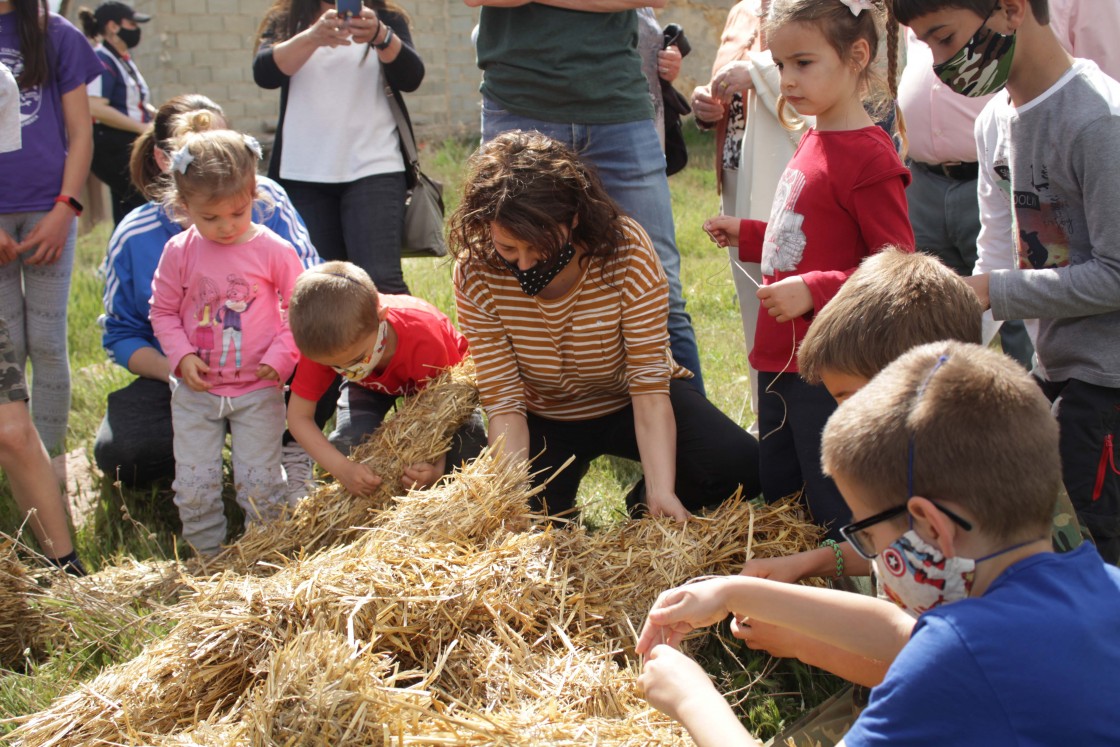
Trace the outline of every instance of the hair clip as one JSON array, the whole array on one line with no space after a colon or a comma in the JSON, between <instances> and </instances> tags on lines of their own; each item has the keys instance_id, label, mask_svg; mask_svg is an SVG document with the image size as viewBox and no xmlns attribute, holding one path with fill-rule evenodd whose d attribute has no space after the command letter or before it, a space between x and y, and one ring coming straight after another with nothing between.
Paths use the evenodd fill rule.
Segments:
<instances>
[{"instance_id":1,"label":"hair clip","mask_svg":"<svg viewBox=\"0 0 1120 747\"><path fill-rule=\"evenodd\" d=\"M187 146L183 146L171 156L171 166L173 170L177 171L181 174L185 175L190 164L194 161L194 157L190 152Z\"/></svg>"},{"instance_id":2,"label":"hair clip","mask_svg":"<svg viewBox=\"0 0 1120 747\"><path fill-rule=\"evenodd\" d=\"M874 0L839 0L849 8L854 16L858 17L863 10L873 10L875 6Z\"/></svg>"},{"instance_id":3,"label":"hair clip","mask_svg":"<svg viewBox=\"0 0 1120 747\"><path fill-rule=\"evenodd\" d=\"M246 146L254 153L258 160L263 159L263 153L262 148L258 140L250 135L246 134L243 135Z\"/></svg>"}]
</instances>

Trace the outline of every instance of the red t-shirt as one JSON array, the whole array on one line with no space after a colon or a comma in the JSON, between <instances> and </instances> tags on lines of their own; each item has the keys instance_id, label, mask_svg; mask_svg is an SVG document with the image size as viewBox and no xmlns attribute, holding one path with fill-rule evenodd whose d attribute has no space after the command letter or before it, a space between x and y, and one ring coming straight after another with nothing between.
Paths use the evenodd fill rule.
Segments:
<instances>
[{"instance_id":1,"label":"red t-shirt","mask_svg":"<svg viewBox=\"0 0 1120 747\"><path fill-rule=\"evenodd\" d=\"M468 354L468 342L453 326L447 316L428 302L406 295L380 295L380 305L387 310L386 319L397 335L397 348L384 371L376 371L357 384L374 391L396 396L412 394L423 389L430 379L445 369L462 361ZM291 392L309 401L317 401L326 393L337 374L333 369L301 355L291 387Z\"/></svg>"},{"instance_id":2,"label":"red t-shirt","mask_svg":"<svg viewBox=\"0 0 1120 747\"><path fill-rule=\"evenodd\" d=\"M807 131L782 176L768 222L743 220L740 227L739 254L742 262L761 262L764 286L800 274L813 297L814 311L789 323L779 323L760 306L754 347L749 356L752 367L763 372L797 371L793 348L802 340L814 313L822 309L857 268L861 260L889 243L913 252L915 241L908 215L905 191L911 174L902 164L889 137L877 126L850 131Z\"/></svg>"}]
</instances>

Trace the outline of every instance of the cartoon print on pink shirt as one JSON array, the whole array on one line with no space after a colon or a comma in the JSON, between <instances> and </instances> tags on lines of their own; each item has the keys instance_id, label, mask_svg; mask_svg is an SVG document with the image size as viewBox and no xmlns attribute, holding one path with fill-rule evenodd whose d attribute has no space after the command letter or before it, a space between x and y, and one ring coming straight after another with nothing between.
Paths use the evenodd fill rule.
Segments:
<instances>
[{"instance_id":1,"label":"cartoon print on pink shirt","mask_svg":"<svg viewBox=\"0 0 1120 747\"><path fill-rule=\"evenodd\" d=\"M764 275L773 276L778 272L794 272L801 261L807 241L803 228L804 216L796 212L796 205L806 182L805 173L793 168L787 168L781 178L774 199L763 243L761 268Z\"/></svg>"},{"instance_id":2,"label":"cartoon print on pink shirt","mask_svg":"<svg viewBox=\"0 0 1120 747\"><path fill-rule=\"evenodd\" d=\"M240 376L242 344L242 316L249 308L255 300L256 286L250 286L248 281L239 275L231 274L227 276L226 302L220 312L221 323L223 328L221 352L219 367L225 367L231 341L235 351L235 379Z\"/></svg>"},{"instance_id":3,"label":"cartoon print on pink shirt","mask_svg":"<svg viewBox=\"0 0 1120 747\"><path fill-rule=\"evenodd\" d=\"M196 324L193 342L198 355L206 365L210 367L212 350L214 349L214 334L213 327L219 324L217 316L220 293L216 281L206 276L201 276L195 296L196 300L196 307L195 316Z\"/></svg>"}]
</instances>

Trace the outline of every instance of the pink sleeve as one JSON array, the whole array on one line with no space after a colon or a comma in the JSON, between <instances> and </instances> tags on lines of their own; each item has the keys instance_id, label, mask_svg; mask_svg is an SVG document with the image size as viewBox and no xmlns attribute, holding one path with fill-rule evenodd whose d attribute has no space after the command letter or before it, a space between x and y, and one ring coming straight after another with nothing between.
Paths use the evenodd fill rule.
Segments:
<instances>
[{"instance_id":1,"label":"pink sleeve","mask_svg":"<svg viewBox=\"0 0 1120 747\"><path fill-rule=\"evenodd\" d=\"M762 262L762 255L763 243L767 226L767 222L749 219L745 219L740 222L739 241L739 258L740 262L758 263Z\"/></svg>"},{"instance_id":2,"label":"pink sleeve","mask_svg":"<svg viewBox=\"0 0 1120 747\"><path fill-rule=\"evenodd\" d=\"M877 253L884 245L895 245L909 252L914 251L915 238L908 214L905 191L908 174L900 165L901 173L891 174L888 178L861 185L852 191L850 206L869 254ZM815 311L821 310L858 267L854 266L841 270L808 272L801 275L811 294Z\"/></svg>"},{"instance_id":3,"label":"pink sleeve","mask_svg":"<svg viewBox=\"0 0 1120 747\"><path fill-rule=\"evenodd\" d=\"M273 279L280 297L281 315L281 327L263 356L261 362L271 367L278 373L281 382L285 382L291 377L299 358L298 350L294 342L287 319L288 308L293 286L303 269L295 250L285 241L282 250L277 250L273 256Z\"/></svg>"},{"instance_id":4,"label":"pink sleeve","mask_svg":"<svg viewBox=\"0 0 1120 747\"><path fill-rule=\"evenodd\" d=\"M181 308L186 281L183 277L184 248L181 242L176 244L173 239L164 249L152 282L152 296L150 300L150 319L152 327L174 375L179 376L179 366L183 357L196 351L189 340L181 315Z\"/></svg>"}]
</instances>

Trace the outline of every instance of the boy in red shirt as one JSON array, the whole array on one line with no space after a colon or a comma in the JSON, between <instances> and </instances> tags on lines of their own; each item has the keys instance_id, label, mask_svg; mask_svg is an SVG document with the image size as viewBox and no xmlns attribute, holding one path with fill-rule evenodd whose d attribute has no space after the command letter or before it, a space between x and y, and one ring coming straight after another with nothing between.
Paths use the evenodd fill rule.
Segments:
<instances>
[{"instance_id":1,"label":"boy in red shirt","mask_svg":"<svg viewBox=\"0 0 1120 747\"><path fill-rule=\"evenodd\" d=\"M460 362L468 355L468 343L441 311L423 300L405 295L380 295L366 271L348 262L327 262L303 273L294 286L288 319L300 355L288 406L288 427L295 438L322 467L336 477L351 494L369 495L381 484L381 478L366 465L350 460L346 455L378 427L399 396L415 394L443 370ZM401 480L405 488L428 487L444 474L446 467L477 455L487 440L480 418L476 415L461 428L453 441L451 450L433 463L410 464ZM328 439L313 420L317 401L327 392L336 374L345 378L339 399L335 430Z\"/></svg>"}]
</instances>

